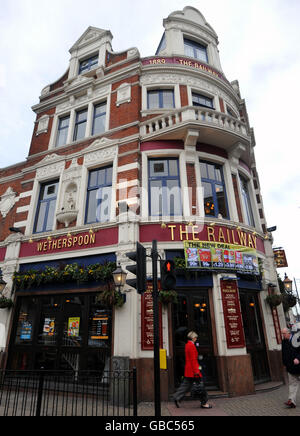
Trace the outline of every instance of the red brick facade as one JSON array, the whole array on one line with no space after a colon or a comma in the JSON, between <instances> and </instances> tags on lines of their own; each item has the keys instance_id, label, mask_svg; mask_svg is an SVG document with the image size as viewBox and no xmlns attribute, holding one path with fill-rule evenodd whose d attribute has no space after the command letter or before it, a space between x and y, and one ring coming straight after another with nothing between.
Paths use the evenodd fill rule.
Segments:
<instances>
[{"instance_id":1,"label":"red brick facade","mask_svg":"<svg viewBox=\"0 0 300 436\"><path fill-rule=\"evenodd\" d=\"M12 281L14 271L58 261L68 264L79 258L90 259L109 256L124 268L130 263L126 255L140 240L150 253L151 240L157 239L160 256L164 259L184 251L184 242L230 245L232 253L239 244L251 250L254 265L258 255L267 282L277 284L276 273L270 261L264 262L271 251L254 157L255 138L249 123L245 102L241 98L237 82L229 83L222 72L217 48L218 40L213 30L207 27L200 12L187 6L183 11L184 19L176 11L167 18L177 26L164 26L168 35L165 48L161 48L157 55L144 61L136 48L115 54L111 48L111 33L100 29L90 27L71 49L71 60L67 72L54 83L44 88L38 102L33 108L36 114L29 154L25 161L0 170L0 267L8 284L6 292L15 300L32 295L32 288L20 294L14 292ZM168 368L162 376L164 399L168 399L179 379L182 350L178 344L180 327L193 329L206 309L211 314L204 319L207 349L214 365L214 382L225 392L252 393L254 386L249 350L244 347L234 353L226 345L220 284L229 274L233 280L237 280L238 271L228 271L225 264L224 270L205 269L192 280L186 275L180 279L180 298L185 298L190 312L178 319L191 320L200 304L205 304L194 325L176 326L169 306L163 308L163 348L167 350ZM113 307L111 356L130 356L130 365L135 364L142 372L152 367L152 352L141 348L141 323L140 296L126 284L126 292L131 292L126 304L120 310ZM269 360L277 361L277 346L274 342L270 315L263 304L264 282L248 277L241 280L241 296L246 289L258 303L255 307L263 325L262 335L266 335L261 347ZM41 188L52 184L49 195L55 191L55 205L51 227L36 232L38 208L42 207ZM185 38L196 39L195 32L199 27L199 45L210 45L207 55L207 63L201 59L189 57L184 50ZM6 353L15 347L14 335L17 330L18 312L0 313L6 328ZM97 172L97 177L112 177L109 182L97 182L100 187L95 195L95 216L88 218L89 195L96 182L89 179ZM151 401L153 386L139 385L139 397ZM79 69L94 54L99 53L97 65L86 72ZM80 112L86 115L80 139L74 140ZM228 370L233 361L240 371L235 380L229 377ZM252 209L254 223L247 222L245 200ZM96 244L82 244L89 235L97 235ZM66 130L58 131L62 118L68 119ZM64 295L54 287L43 295ZM152 278L151 261L147 258L147 275ZM105 219L96 215L104 203ZM178 57L174 56L172 41L177 41ZM241 180L246 180L248 191L242 192ZM56 146L59 133L65 145ZM103 193L106 187L109 191L107 204ZM11 232L10 227L17 227L22 233ZM55 241L55 250L48 250L49 245ZM97 114L96 108L102 106L103 114ZM67 290L77 295L78 289ZM277 374L269 373L276 380Z\"/></svg>"}]
</instances>

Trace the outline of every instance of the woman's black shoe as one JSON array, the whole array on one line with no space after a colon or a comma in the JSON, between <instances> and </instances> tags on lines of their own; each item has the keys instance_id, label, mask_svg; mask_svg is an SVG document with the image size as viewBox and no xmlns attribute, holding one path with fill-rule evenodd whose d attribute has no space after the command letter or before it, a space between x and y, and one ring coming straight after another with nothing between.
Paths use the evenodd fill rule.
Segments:
<instances>
[{"instance_id":1,"label":"woman's black shoe","mask_svg":"<svg viewBox=\"0 0 300 436\"><path fill-rule=\"evenodd\" d=\"M179 403L175 398L174 401L174 402L177 408L180 408Z\"/></svg>"}]
</instances>

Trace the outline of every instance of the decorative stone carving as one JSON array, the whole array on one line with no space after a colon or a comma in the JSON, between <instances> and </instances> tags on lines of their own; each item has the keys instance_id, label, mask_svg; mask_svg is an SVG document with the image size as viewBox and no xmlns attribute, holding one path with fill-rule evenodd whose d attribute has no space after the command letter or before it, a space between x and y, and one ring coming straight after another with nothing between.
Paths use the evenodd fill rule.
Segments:
<instances>
[{"instance_id":1,"label":"decorative stone carving","mask_svg":"<svg viewBox=\"0 0 300 436\"><path fill-rule=\"evenodd\" d=\"M41 180L46 177L53 176L59 176L61 173L65 165L65 162L62 157L57 155L58 154L53 153L48 155L38 164L39 168L37 170L36 176L38 180Z\"/></svg>"},{"instance_id":2,"label":"decorative stone carving","mask_svg":"<svg viewBox=\"0 0 300 436\"><path fill-rule=\"evenodd\" d=\"M50 87L51 89L50 85L48 85L42 89L41 94L43 96L49 93L50 91Z\"/></svg>"},{"instance_id":3,"label":"decorative stone carving","mask_svg":"<svg viewBox=\"0 0 300 436\"><path fill-rule=\"evenodd\" d=\"M70 211L65 210L58 213L57 213L56 217L59 222L64 224L66 228L67 227L68 227L72 221L73 222L76 219L78 214L78 210L68 210Z\"/></svg>"},{"instance_id":4,"label":"decorative stone carving","mask_svg":"<svg viewBox=\"0 0 300 436\"><path fill-rule=\"evenodd\" d=\"M1 196L0 207L0 211L3 217L5 218L16 202L16 198L17 194L15 193L11 187L9 187L5 193Z\"/></svg>"},{"instance_id":5,"label":"decorative stone carving","mask_svg":"<svg viewBox=\"0 0 300 436\"><path fill-rule=\"evenodd\" d=\"M124 83L120 85L117 91L117 99L116 104L118 108L122 103L129 103L131 100L131 84L127 83Z\"/></svg>"},{"instance_id":6,"label":"decorative stone carving","mask_svg":"<svg viewBox=\"0 0 300 436\"><path fill-rule=\"evenodd\" d=\"M139 50L135 47L132 48L127 51L127 58L131 58L135 56L140 56Z\"/></svg>"},{"instance_id":7,"label":"decorative stone carving","mask_svg":"<svg viewBox=\"0 0 300 436\"><path fill-rule=\"evenodd\" d=\"M80 182L82 166L78 165L77 159L73 159L70 167L66 170L64 172L62 176L62 185L61 192L62 194L59 200L60 206L56 215L57 220L62 223L67 227L77 218L79 212L77 208L79 188L80 188Z\"/></svg>"},{"instance_id":8,"label":"decorative stone carving","mask_svg":"<svg viewBox=\"0 0 300 436\"><path fill-rule=\"evenodd\" d=\"M36 136L41 135L39 134L46 133L48 131L49 119L50 119L49 115L43 115L38 121L38 125L36 133Z\"/></svg>"},{"instance_id":9,"label":"decorative stone carving","mask_svg":"<svg viewBox=\"0 0 300 436\"><path fill-rule=\"evenodd\" d=\"M117 145L115 145L117 141L113 141L109 139L105 138L100 139L95 141L85 150L88 152L85 156L84 163L89 165L91 162L95 162L100 163L105 162L112 161L116 155L117 151Z\"/></svg>"}]
</instances>

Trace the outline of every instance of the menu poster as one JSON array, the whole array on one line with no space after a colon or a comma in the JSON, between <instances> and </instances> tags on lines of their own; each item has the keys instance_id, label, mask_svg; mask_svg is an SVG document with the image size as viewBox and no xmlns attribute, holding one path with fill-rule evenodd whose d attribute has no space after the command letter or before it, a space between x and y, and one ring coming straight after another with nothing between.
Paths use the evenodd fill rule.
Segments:
<instances>
[{"instance_id":1,"label":"menu poster","mask_svg":"<svg viewBox=\"0 0 300 436\"><path fill-rule=\"evenodd\" d=\"M21 341L22 340L31 340L32 328L32 324L28 321L24 321L22 324L20 336Z\"/></svg>"},{"instance_id":2,"label":"menu poster","mask_svg":"<svg viewBox=\"0 0 300 436\"><path fill-rule=\"evenodd\" d=\"M45 336L54 336L55 332L55 318L48 318L48 317L44 319L43 334Z\"/></svg>"},{"instance_id":3,"label":"menu poster","mask_svg":"<svg viewBox=\"0 0 300 436\"><path fill-rule=\"evenodd\" d=\"M109 339L108 332L108 325L109 319L108 315L104 314L99 314L95 313L92 319L91 334L91 339L94 340L107 340Z\"/></svg>"},{"instance_id":4,"label":"menu poster","mask_svg":"<svg viewBox=\"0 0 300 436\"><path fill-rule=\"evenodd\" d=\"M80 318L81 317L73 317L68 319L68 337L77 337L79 336Z\"/></svg>"},{"instance_id":5,"label":"menu poster","mask_svg":"<svg viewBox=\"0 0 300 436\"><path fill-rule=\"evenodd\" d=\"M147 282L147 287L146 292L142 295L141 302L141 350L154 350L154 332L153 313L152 282ZM163 348L162 343L162 319L161 304L159 304L159 328L160 344L160 348Z\"/></svg>"},{"instance_id":6,"label":"menu poster","mask_svg":"<svg viewBox=\"0 0 300 436\"><path fill-rule=\"evenodd\" d=\"M241 309L240 308L239 296L237 284L236 280L221 280L221 290L226 334L227 346L229 349L238 348L245 348L245 338L243 329Z\"/></svg>"},{"instance_id":7,"label":"menu poster","mask_svg":"<svg viewBox=\"0 0 300 436\"><path fill-rule=\"evenodd\" d=\"M184 247L186 266L188 268L194 268L218 270L218 269L229 270L236 272L259 275L259 268L256 250L247 247L227 244L203 241L196 242L188 241L184 241Z\"/></svg>"}]
</instances>

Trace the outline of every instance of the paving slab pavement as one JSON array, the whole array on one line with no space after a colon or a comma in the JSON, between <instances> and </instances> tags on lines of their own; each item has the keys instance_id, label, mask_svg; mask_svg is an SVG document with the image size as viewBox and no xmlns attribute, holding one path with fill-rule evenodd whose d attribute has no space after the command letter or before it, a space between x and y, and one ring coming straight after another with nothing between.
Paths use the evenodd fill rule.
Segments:
<instances>
[{"instance_id":1,"label":"paving slab pavement","mask_svg":"<svg viewBox=\"0 0 300 436\"><path fill-rule=\"evenodd\" d=\"M211 416L300 416L300 388L297 397L298 408L293 409L289 408L283 404L288 398L288 386L284 385L274 388L272 388L259 391L254 395L250 395L241 397L227 398L212 398L209 401L213 408L208 410L202 409L199 405L199 401L189 400L183 401L178 409L173 402L163 402L161 405L161 417L168 417ZM154 403L140 403L138 407L138 416L155 416Z\"/></svg>"}]
</instances>

